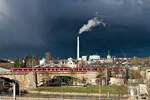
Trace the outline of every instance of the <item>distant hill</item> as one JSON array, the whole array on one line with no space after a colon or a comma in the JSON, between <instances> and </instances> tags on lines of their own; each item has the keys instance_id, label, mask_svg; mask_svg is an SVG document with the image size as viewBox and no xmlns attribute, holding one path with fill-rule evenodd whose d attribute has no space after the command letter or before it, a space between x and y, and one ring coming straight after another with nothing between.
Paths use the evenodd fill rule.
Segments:
<instances>
[{"instance_id":1,"label":"distant hill","mask_svg":"<svg viewBox=\"0 0 150 100\"><path fill-rule=\"evenodd\" d=\"M149 66L150 66L150 58L136 58L131 60L130 59L131 64L137 65L141 64L145 64Z\"/></svg>"}]
</instances>

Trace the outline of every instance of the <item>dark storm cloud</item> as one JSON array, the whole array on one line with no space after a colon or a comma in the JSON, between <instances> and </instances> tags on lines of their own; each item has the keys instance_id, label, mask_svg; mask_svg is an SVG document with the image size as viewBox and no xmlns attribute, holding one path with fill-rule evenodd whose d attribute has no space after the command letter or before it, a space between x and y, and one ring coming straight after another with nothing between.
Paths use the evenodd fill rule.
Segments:
<instances>
[{"instance_id":1,"label":"dark storm cloud","mask_svg":"<svg viewBox=\"0 0 150 100\"><path fill-rule=\"evenodd\" d=\"M87 23L87 20L95 16L96 12L99 12L99 16L107 23L107 27L103 28L102 26L96 27L93 31L87 32L81 36L81 53L84 54L97 53L104 54L101 52L106 52L109 48L114 55L120 55L124 52L130 55L147 56L149 48L150 47L148 43L150 42L149 35L150 37L150 31L149 27L150 23L149 17L150 19L150 4L149 0L64 0L18 0L0 0L0 45L4 48L0 49L4 57L6 52L7 56L13 56L17 54L22 55L28 52L31 52L35 54L40 55L46 51L52 52L52 55L65 57L70 56L75 56L76 48L76 39L75 37L80 28L83 24ZM142 54L143 51L147 51L145 52Z\"/></svg>"}]
</instances>

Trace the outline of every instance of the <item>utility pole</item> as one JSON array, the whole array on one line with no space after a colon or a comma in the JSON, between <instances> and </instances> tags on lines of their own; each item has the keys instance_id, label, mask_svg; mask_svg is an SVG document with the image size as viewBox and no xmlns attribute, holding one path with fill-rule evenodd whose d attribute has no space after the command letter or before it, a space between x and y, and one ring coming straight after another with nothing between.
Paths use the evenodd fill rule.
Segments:
<instances>
[{"instance_id":1,"label":"utility pole","mask_svg":"<svg viewBox=\"0 0 150 100\"><path fill-rule=\"evenodd\" d=\"M99 82L99 100L101 99L101 88L100 79Z\"/></svg>"},{"instance_id":2,"label":"utility pole","mask_svg":"<svg viewBox=\"0 0 150 100\"><path fill-rule=\"evenodd\" d=\"M16 85L17 84L13 83L13 100L16 100Z\"/></svg>"},{"instance_id":3,"label":"utility pole","mask_svg":"<svg viewBox=\"0 0 150 100\"><path fill-rule=\"evenodd\" d=\"M108 75L107 70L107 66L106 68L106 84L107 86Z\"/></svg>"}]
</instances>

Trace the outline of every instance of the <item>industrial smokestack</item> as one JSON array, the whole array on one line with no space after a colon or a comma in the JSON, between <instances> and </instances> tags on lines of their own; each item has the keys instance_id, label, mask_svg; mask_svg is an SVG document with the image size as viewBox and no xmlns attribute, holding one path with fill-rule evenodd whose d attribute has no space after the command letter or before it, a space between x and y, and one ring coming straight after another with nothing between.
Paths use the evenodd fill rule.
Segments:
<instances>
[{"instance_id":1,"label":"industrial smokestack","mask_svg":"<svg viewBox=\"0 0 150 100\"><path fill-rule=\"evenodd\" d=\"M94 18L88 20L88 23L83 25L80 29L78 33L77 40L77 60L81 59L80 58L79 53L79 36L84 32L89 31L93 28L99 25L100 24L102 24L105 28L106 24L102 21L104 20L100 20L98 17L94 17Z\"/></svg>"},{"instance_id":2,"label":"industrial smokestack","mask_svg":"<svg viewBox=\"0 0 150 100\"><path fill-rule=\"evenodd\" d=\"M78 61L80 56L79 55L79 36L77 36L77 59Z\"/></svg>"}]
</instances>

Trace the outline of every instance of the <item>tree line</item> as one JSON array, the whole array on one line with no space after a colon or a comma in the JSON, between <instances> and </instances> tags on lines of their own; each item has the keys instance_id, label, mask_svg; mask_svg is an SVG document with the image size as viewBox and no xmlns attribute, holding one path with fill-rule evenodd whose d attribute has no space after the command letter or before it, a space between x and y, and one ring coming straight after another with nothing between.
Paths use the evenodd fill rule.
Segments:
<instances>
[{"instance_id":1,"label":"tree line","mask_svg":"<svg viewBox=\"0 0 150 100\"><path fill-rule=\"evenodd\" d=\"M32 67L40 64L40 61L38 57L36 56L34 56L28 53L24 58L19 58L17 55L14 61L14 67L17 68L32 68ZM45 55L45 63L47 64L51 63L50 62L51 57L49 52L46 52Z\"/></svg>"}]
</instances>

